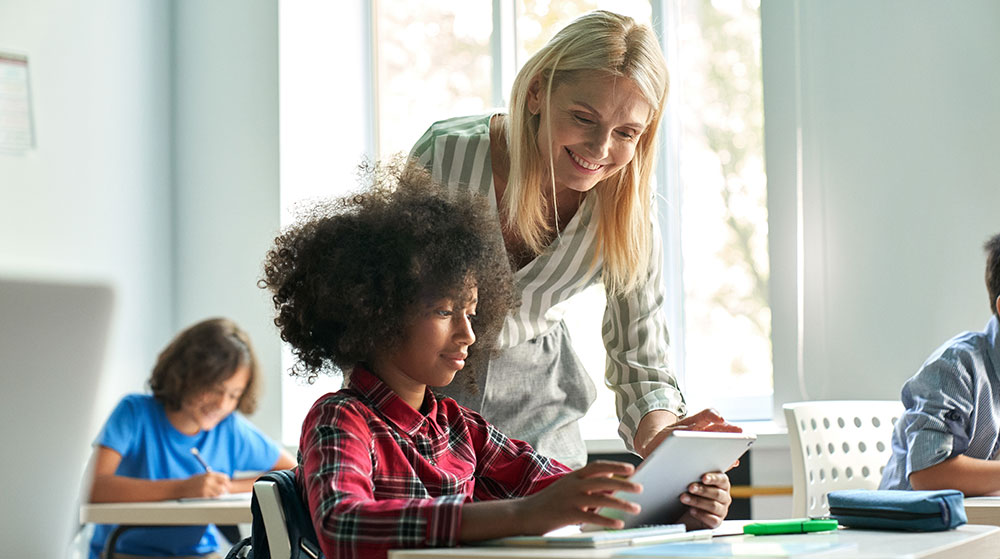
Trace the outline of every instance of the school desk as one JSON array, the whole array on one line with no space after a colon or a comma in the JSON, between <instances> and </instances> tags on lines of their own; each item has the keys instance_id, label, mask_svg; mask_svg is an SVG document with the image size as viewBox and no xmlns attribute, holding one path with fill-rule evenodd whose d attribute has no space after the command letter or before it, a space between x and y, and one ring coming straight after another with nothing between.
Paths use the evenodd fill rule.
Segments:
<instances>
[{"instance_id":1,"label":"school desk","mask_svg":"<svg viewBox=\"0 0 1000 559\"><path fill-rule=\"evenodd\" d=\"M969 522L977 524L1000 526L1000 497L974 497L964 499L965 510Z\"/></svg>"},{"instance_id":2,"label":"school desk","mask_svg":"<svg viewBox=\"0 0 1000 559\"><path fill-rule=\"evenodd\" d=\"M118 528L109 534L108 543L114 542L122 531L139 526L189 525L217 524L228 525L250 523L252 519L250 508L250 494L246 493L244 498L181 500L150 502L85 504L81 506L80 523L117 524ZM105 546L104 557L110 557L110 546Z\"/></svg>"},{"instance_id":3,"label":"school desk","mask_svg":"<svg viewBox=\"0 0 1000 559\"><path fill-rule=\"evenodd\" d=\"M915 533L842 529L835 532L760 536L734 535L716 537L689 545L713 546L716 551L733 545L729 553L698 555L696 550L689 548L685 555L656 553L656 545L650 546L643 552L643 547L594 549L467 547L443 549L399 550L389 551L389 559L461 558L466 559L608 559L624 553L637 553L631 558L712 557L848 557L862 559L880 558L939 559L959 557L963 559L994 558L1000 556L1000 526L964 525L952 531ZM747 521L726 521L723 527L728 532Z\"/></svg>"}]
</instances>

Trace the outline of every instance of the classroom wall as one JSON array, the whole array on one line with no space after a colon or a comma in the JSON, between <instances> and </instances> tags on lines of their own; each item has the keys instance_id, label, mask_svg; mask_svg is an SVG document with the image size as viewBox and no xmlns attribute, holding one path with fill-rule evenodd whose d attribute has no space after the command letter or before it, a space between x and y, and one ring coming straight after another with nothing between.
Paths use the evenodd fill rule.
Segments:
<instances>
[{"instance_id":1,"label":"classroom wall","mask_svg":"<svg viewBox=\"0 0 1000 559\"><path fill-rule=\"evenodd\" d=\"M999 41L1000 4L990 0L970 0L944 5L932 0L842 0L837 2L766 0L762 3L766 154L769 196L776 400L898 398L901 383L914 373L932 349L960 331L982 329L989 317L981 245L989 235L1000 231L1000 169L994 163L1000 147L1000 74L995 70ZM799 282L805 287L802 300L789 297ZM801 216L803 235L797 244L796 217ZM804 394L795 377L800 368L804 376Z\"/></svg>"},{"instance_id":2,"label":"classroom wall","mask_svg":"<svg viewBox=\"0 0 1000 559\"><path fill-rule=\"evenodd\" d=\"M100 280L115 286L118 298L106 368L92 429L93 433L123 393L141 391L157 354L177 330L208 316L228 315L247 329L255 342L265 373L265 392L254 420L276 439L280 433L280 346L263 292L255 286L264 252L278 227L277 3L271 0L198 2L193 0L171 2L122 0L88 2L0 0L0 49L28 55L38 146L25 153L0 153L0 275Z\"/></svg>"},{"instance_id":3,"label":"classroom wall","mask_svg":"<svg viewBox=\"0 0 1000 559\"><path fill-rule=\"evenodd\" d=\"M177 205L175 236L178 257L175 264L177 328L213 315L229 316L246 329L255 344L265 379L260 405L252 420L277 441L280 436L280 341L272 322L273 311L265 291L256 287L264 255L279 228L278 141L278 12L275 0L187 0L174 2L174 165Z\"/></svg>"},{"instance_id":4,"label":"classroom wall","mask_svg":"<svg viewBox=\"0 0 1000 559\"><path fill-rule=\"evenodd\" d=\"M28 55L36 147L25 153L0 153L0 276L100 281L114 286L117 298L107 360L92 431L123 393L141 389L156 352L173 330L170 128L170 67L169 4L157 1L99 0L83 3L70 0L0 0L0 49ZM18 382L15 371L3 371L5 385ZM74 371L51 371L53 384ZM31 454L31 449L17 449L18 453Z\"/></svg>"}]
</instances>

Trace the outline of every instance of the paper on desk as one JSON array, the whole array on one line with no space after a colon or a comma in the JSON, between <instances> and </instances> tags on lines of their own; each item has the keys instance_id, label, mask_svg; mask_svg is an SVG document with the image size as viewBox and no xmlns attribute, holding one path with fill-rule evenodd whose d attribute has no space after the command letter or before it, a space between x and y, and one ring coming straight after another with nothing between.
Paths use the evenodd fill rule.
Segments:
<instances>
[{"instance_id":1,"label":"paper on desk","mask_svg":"<svg viewBox=\"0 0 1000 559\"><path fill-rule=\"evenodd\" d=\"M237 493L231 493L225 494L215 497L205 497L183 498L179 499L181 502L198 501L237 501L244 500L249 501L252 496L252 492L241 492Z\"/></svg>"},{"instance_id":2,"label":"paper on desk","mask_svg":"<svg viewBox=\"0 0 1000 559\"><path fill-rule=\"evenodd\" d=\"M667 541L677 541L711 537L711 532L707 530L687 532L683 524L674 524L615 530L581 531L578 526L570 526L551 531L541 536L518 536L502 538L480 542L486 546L541 547L593 548L638 545L647 545Z\"/></svg>"},{"instance_id":3,"label":"paper on desk","mask_svg":"<svg viewBox=\"0 0 1000 559\"><path fill-rule=\"evenodd\" d=\"M670 543L640 547L628 548L613 555L614 558L704 557L747 558L769 557L774 558L784 558L835 551L845 551L857 548L855 544L830 541L772 542L754 540L750 541L729 543L710 541Z\"/></svg>"}]
</instances>

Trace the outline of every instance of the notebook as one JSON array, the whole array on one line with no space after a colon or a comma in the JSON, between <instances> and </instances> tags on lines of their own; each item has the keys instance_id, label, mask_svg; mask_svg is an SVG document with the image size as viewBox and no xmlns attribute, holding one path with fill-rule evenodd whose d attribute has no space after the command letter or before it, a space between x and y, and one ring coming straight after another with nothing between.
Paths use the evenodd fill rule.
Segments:
<instances>
[{"instance_id":1,"label":"notebook","mask_svg":"<svg viewBox=\"0 0 1000 559\"><path fill-rule=\"evenodd\" d=\"M671 524L623 529L600 530L583 532L578 525L561 528L540 536L521 536L502 538L483 542L483 545L519 547L558 547L581 548L598 548L620 546L632 546L709 538L713 535L711 530L698 530L687 532L683 524Z\"/></svg>"},{"instance_id":2,"label":"notebook","mask_svg":"<svg viewBox=\"0 0 1000 559\"><path fill-rule=\"evenodd\" d=\"M687 557L748 559L757 558L785 558L831 554L836 557L848 557L857 556L857 544L824 540L782 542L766 540L765 541L753 540L754 541L730 543L713 541L669 543L619 551L611 557L621 559L675 559Z\"/></svg>"},{"instance_id":3,"label":"notebook","mask_svg":"<svg viewBox=\"0 0 1000 559\"><path fill-rule=\"evenodd\" d=\"M182 502L201 501L247 501L248 505L252 497L252 492L238 492L236 493L228 493L213 497L185 497L178 500Z\"/></svg>"},{"instance_id":4,"label":"notebook","mask_svg":"<svg viewBox=\"0 0 1000 559\"><path fill-rule=\"evenodd\" d=\"M0 557L62 559L67 556L71 539L78 525L78 500L83 472L90 450L93 404L101 371L112 307L112 291L106 286L0 279L0 371L4 386L0 393L0 438L5 446L4 459L0 461L0 500Z\"/></svg>"}]
</instances>

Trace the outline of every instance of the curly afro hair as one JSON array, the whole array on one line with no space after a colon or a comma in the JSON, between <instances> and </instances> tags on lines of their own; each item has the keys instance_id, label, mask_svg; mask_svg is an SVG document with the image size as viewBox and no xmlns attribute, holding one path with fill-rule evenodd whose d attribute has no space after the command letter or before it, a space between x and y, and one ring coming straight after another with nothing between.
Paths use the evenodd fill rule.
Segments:
<instances>
[{"instance_id":1,"label":"curly afro hair","mask_svg":"<svg viewBox=\"0 0 1000 559\"><path fill-rule=\"evenodd\" d=\"M478 369L489 358L505 318L514 302L511 270L504 249L498 219L482 197L446 191L434 183L425 170L412 163L398 161L390 164L363 165L361 175L367 186L361 193L312 206L289 228L280 234L267 254L260 286L270 290L277 313L274 323L299 360L290 373L313 381L319 373L349 372L358 363L372 364L377 351L392 351L400 345L405 328L414 320L420 301L444 298L460 300L471 281L478 289L476 341L469 349L465 379L471 387Z\"/></svg>"}]
</instances>

